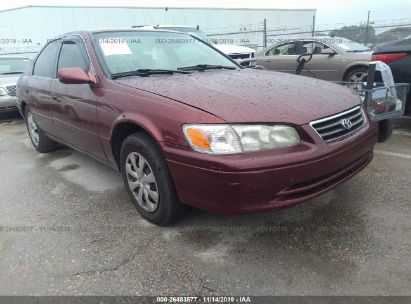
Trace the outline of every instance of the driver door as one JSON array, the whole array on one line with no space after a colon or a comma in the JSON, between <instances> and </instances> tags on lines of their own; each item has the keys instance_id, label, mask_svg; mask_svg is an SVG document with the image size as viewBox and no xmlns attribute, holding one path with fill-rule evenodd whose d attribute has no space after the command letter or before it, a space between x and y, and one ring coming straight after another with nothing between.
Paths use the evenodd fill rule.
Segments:
<instances>
[{"instance_id":1,"label":"driver door","mask_svg":"<svg viewBox=\"0 0 411 304\"><path fill-rule=\"evenodd\" d=\"M98 100L97 91L99 89L88 84L64 84L57 80L53 85L54 116L56 128L58 128L62 140L99 159L105 160L105 156L102 147L99 136L99 128L97 116L97 104ZM84 44L77 36L70 39L67 38L63 41L57 64L58 70L65 68L78 67L82 68L87 74L91 67L91 63L86 51Z\"/></svg>"},{"instance_id":2,"label":"driver door","mask_svg":"<svg viewBox=\"0 0 411 304\"><path fill-rule=\"evenodd\" d=\"M311 60L305 64L305 67L309 69L320 79L331 81L340 81L339 76L340 75L339 70L342 63L341 57L338 53L332 54L326 53L334 49L332 49L327 45L317 41L304 41L302 43L301 54L306 53L312 53L313 55ZM301 75L312 77L312 75L303 69Z\"/></svg>"},{"instance_id":3,"label":"driver door","mask_svg":"<svg viewBox=\"0 0 411 304\"><path fill-rule=\"evenodd\" d=\"M273 70L281 72L294 73L296 69L297 65L298 51L297 53L298 42L290 42L275 46L267 51L262 59L259 59L262 61L257 61L257 65L262 65L268 70Z\"/></svg>"}]
</instances>

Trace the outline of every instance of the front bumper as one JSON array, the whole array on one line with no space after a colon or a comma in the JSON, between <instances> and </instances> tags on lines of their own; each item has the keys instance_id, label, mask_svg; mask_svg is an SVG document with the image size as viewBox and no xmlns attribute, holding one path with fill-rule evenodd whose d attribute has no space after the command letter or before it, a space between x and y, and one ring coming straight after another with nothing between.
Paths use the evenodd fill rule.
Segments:
<instances>
[{"instance_id":1,"label":"front bumper","mask_svg":"<svg viewBox=\"0 0 411 304\"><path fill-rule=\"evenodd\" d=\"M17 111L17 97L6 95L4 96L0 96L0 113L8 112L12 112Z\"/></svg>"},{"instance_id":2,"label":"front bumper","mask_svg":"<svg viewBox=\"0 0 411 304\"><path fill-rule=\"evenodd\" d=\"M366 125L356 133L345 139L337 142L326 144L309 125L301 126L303 137L313 140L303 141L299 146L273 151L264 151L246 154L234 155L206 155L179 147L163 144L169 166L180 200L189 205L221 213L239 213L263 211L284 208L308 200L333 188L345 181L360 171L371 161L373 154L373 148L377 139L377 123L368 119Z\"/></svg>"}]
</instances>

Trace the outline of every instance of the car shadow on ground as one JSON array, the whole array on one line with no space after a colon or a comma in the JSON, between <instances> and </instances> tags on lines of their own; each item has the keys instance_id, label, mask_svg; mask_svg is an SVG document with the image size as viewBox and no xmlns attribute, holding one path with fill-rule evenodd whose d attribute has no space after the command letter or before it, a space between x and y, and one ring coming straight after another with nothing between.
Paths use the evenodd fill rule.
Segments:
<instances>
[{"instance_id":1,"label":"car shadow on ground","mask_svg":"<svg viewBox=\"0 0 411 304\"><path fill-rule=\"evenodd\" d=\"M19 112L15 111L17 112L4 113L0 113L0 123L7 123L11 122L18 121L22 120L22 118Z\"/></svg>"}]
</instances>

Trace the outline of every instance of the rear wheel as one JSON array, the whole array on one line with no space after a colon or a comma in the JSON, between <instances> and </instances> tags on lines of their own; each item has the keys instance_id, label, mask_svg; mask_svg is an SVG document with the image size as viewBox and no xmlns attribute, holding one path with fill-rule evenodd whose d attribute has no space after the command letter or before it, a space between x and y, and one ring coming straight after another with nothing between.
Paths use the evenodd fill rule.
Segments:
<instances>
[{"instance_id":1,"label":"rear wheel","mask_svg":"<svg viewBox=\"0 0 411 304\"><path fill-rule=\"evenodd\" d=\"M46 153L57 149L58 145L56 142L47 137L41 128L37 124L28 106L25 110L25 120L28 132L32 143L36 150L41 153Z\"/></svg>"},{"instance_id":2,"label":"rear wheel","mask_svg":"<svg viewBox=\"0 0 411 304\"><path fill-rule=\"evenodd\" d=\"M125 139L121 148L120 161L121 170L124 182L130 197L139 212L144 218L153 223L162 226L166 226L175 222L183 216L186 212L187 206L182 204L179 200L166 162L157 144L145 133L140 132L131 135Z\"/></svg>"}]
</instances>

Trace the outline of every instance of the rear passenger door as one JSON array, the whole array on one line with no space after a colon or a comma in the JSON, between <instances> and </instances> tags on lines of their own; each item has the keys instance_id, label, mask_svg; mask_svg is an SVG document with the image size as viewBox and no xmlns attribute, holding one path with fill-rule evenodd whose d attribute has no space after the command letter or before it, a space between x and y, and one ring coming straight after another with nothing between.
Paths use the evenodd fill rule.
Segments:
<instances>
[{"instance_id":1,"label":"rear passenger door","mask_svg":"<svg viewBox=\"0 0 411 304\"><path fill-rule=\"evenodd\" d=\"M55 132L53 121L53 109L54 103L52 99L51 89L52 89L54 83L58 81L57 78L56 69L57 59L60 47L60 40L55 40L46 45L36 59L34 63L31 77L27 77L24 95L29 96L29 100L26 100L30 108L36 122L42 130L54 136Z\"/></svg>"},{"instance_id":2,"label":"rear passenger door","mask_svg":"<svg viewBox=\"0 0 411 304\"><path fill-rule=\"evenodd\" d=\"M60 133L60 138L64 141L89 154L102 160L105 159L99 136L99 131L97 117L97 107L96 105L98 97L96 93L97 88L87 84L64 84L58 81L53 85L53 99L55 104L53 116ZM76 36L68 37L63 40L57 64L57 70L67 68L78 67L89 73L92 65L82 39Z\"/></svg>"}]
</instances>

